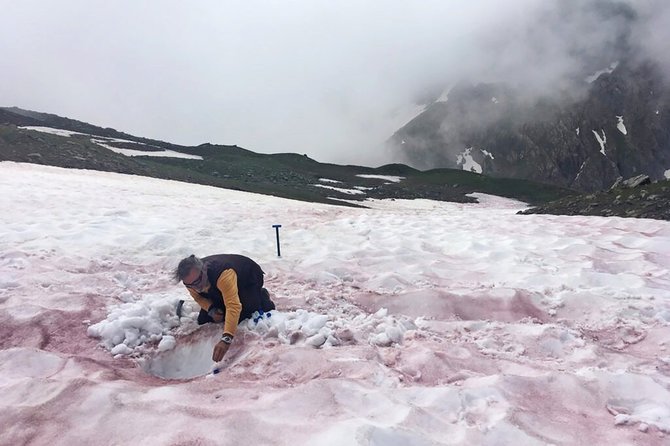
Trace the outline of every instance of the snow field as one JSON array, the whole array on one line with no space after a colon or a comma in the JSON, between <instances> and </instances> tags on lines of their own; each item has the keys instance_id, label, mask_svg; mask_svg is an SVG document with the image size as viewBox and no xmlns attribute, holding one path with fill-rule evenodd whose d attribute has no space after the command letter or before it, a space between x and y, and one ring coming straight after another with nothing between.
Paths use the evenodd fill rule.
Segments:
<instances>
[{"instance_id":1,"label":"snow field","mask_svg":"<svg viewBox=\"0 0 670 446\"><path fill-rule=\"evenodd\" d=\"M668 444L670 412L670 224L661 221L611 218L515 215L522 203L478 194L479 204L439 203L425 200L367 201L374 209L338 208L149 178L0 162L0 267L0 406L1 443L72 444L110 438L109 443L207 444L247 442L251 431L258 444L556 444ZM240 251L261 263L278 310L258 324L243 323L218 375L202 378L212 368L211 349L221 332L221 325L199 327L193 322L197 307L188 301L182 319L173 314L177 300L189 298L185 290L168 276L181 256ZM282 223L282 259L274 256L274 223ZM225 207L219 218L201 220L193 215L211 215Z\"/></svg>"}]
</instances>

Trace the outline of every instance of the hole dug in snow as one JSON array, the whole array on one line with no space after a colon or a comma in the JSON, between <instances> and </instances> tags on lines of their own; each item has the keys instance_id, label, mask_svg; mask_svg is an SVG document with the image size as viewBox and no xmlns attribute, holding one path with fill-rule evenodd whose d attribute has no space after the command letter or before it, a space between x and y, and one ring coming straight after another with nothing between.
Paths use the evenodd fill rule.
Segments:
<instances>
[{"instance_id":1,"label":"hole dug in snow","mask_svg":"<svg viewBox=\"0 0 670 446\"><path fill-rule=\"evenodd\" d=\"M218 342L221 332L221 325L203 327L190 336L176 340L175 346L171 342L168 351L161 351L161 344L154 356L143 360L142 367L147 373L165 379L191 379L208 375L216 367L227 368L246 357L272 345L282 345L317 349L356 344L362 342L378 347L386 347L402 342L406 330L418 328L413 322L407 319L399 321L388 315L386 310L382 309L373 314L360 314L352 319L346 319L319 314L303 310L284 312L273 311L269 317L247 319L240 324L236 337L242 341L234 342L221 364L214 364L211 358L213 347Z\"/></svg>"},{"instance_id":2,"label":"hole dug in snow","mask_svg":"<svg viewBox=\"0 0 670 446\"><path fill-rule=\"evenodd\" d=\"M180 339L166 351L161 351L161 345L158 346L158 352L152 357L143 360L142 368L148 373L166 379L190 379L207 375L216 367L223 366L235 361L237 355L243 347L239 347L237 342L233 343L228 353L220 365L214 364L211 358L214 345L219 341L222 325L218 324L202 328L189 337ZM342 341L336 338L331 328L327 326L330 317L301 310L285 313L274 311L261 317L256 312L252 318L241 322L236 337L244 339L249 336L261 339L274 339L282 344L308 346L314 348L339 345Z\"/></svg>"},{"instance_id":3,"label":"hole dug in snow","mask_svg":"<svg viewBox=\"0 0 670 446\"><path fill-rule=\"evenodd\" d=\"M195 334L188 339L180 339L174 348L159 353L143 361L142 368L149 374L165 379L192 379L206 375L212 371L214 364L211 358L214 345L218 342L220 335L220 327L209 327Z\"/></svg>"}]
</instances>

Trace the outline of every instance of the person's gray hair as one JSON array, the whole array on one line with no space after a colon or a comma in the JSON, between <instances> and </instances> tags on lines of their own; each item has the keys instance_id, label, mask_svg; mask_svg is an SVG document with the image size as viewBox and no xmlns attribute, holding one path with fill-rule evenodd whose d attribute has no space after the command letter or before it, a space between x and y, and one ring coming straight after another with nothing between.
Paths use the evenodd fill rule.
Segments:
<instances>
[{"instance_id":1,"label":"person's gray hair","mask_svg":"<svg viewBox=\"0 0 670 446\"><path fill-rule=\"evenodd\" d=\"M178 265L174 271L173 276L176 282L182 281L190 273L193 268L202 269L204 265L202 261L197 257L193 253L192 255L181 260Z\"/></svg>"}]
</instances>

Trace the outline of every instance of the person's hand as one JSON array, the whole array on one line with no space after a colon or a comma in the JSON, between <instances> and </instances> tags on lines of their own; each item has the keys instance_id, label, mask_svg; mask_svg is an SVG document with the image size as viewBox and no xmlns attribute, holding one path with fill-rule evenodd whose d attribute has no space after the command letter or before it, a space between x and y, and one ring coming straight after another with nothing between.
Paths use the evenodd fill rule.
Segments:
<instances>
[{"instance_id":1,"label":"person's hand","mask_svg":"<svg viewBox=\"0 0 670 446\"><path fill-rule=\"evenodd\" d=\"M224 319L224 313L221 309L217 308L212 308L208 313L212 319L216 322L222 322Z\"/></svg>"},{"instance_id":2,"label":"person's hand","mask_svg":"<svg viewBox=\"0 0 670 446\"><path fill-rule=\"evenodd\" d=\"M213 355L212 358L214 362L218 362L221 361L228 350L230 346L230 344L228 344L222 341L219 341L215 346L213 351Z\"/></svg>"}]
</instances>

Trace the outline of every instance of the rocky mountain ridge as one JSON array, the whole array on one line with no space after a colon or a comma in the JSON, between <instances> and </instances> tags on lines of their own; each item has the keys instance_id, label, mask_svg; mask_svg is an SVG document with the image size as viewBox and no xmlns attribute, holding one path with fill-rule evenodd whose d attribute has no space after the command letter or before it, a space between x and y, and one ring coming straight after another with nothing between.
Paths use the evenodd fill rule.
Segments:
<instances>
[{"instance_id":1,"label":"rocky mountain ridge","mask_svg":"<svg viewBox=\"0 0 670 446\"><path fill-rule=\"evenodd\" d=\"M656 180L670 176L670 88L660 68L651 62L639 63L615 62L584 80L586 93L572 98L568 93L562 98L550 97L529 101L521 90L505 84L459 84L450 90L447 101L437 101L428 106L425 111L395 133L389 142L393 150L410 165L420 168L448 167L457 168L498 177L530 179L586 192L606 190L620 177L627 178L644 173Z\"/></svg>"}]
</instances>

